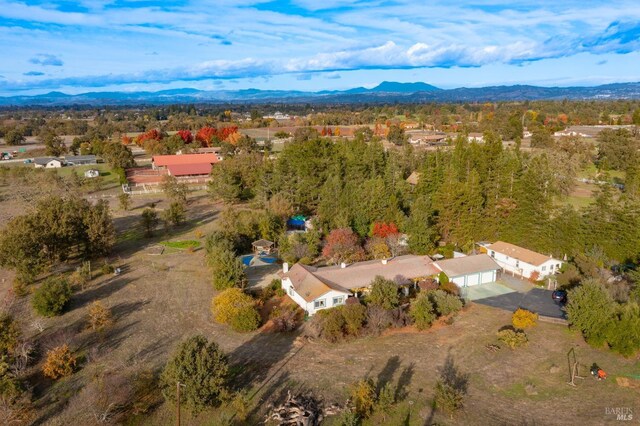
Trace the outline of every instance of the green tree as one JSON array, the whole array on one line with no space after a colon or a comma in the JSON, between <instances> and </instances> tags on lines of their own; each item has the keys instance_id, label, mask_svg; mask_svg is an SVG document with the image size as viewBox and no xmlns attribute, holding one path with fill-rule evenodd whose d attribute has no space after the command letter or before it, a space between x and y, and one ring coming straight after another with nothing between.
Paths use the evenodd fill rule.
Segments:
<instances>
[{"instance_id":1,"label":"green tree","mask_svg":"<svg viewBox=\"0 0 640 426\"><path fill-rule=\"evenodd\" d=\"M52 317L61 314L64 310L72 295L72 290L67 280L57 277L53 277L46 280L34 293L32 300L32 305L36 312L41 315L47 317Z\"/></svg>"},{"instance_id":2,"label":"green tree","mask_svg":"<svg viewBox=\"0 0 640 426\"><path fill-rule=\"evenodd\" d=\"M630 357L636 354L640 349L640 307L637 302L631 301L619 307L607 331L607 341L613 351L617 352L625 356Z\"/></svg>"},{"instance_id":3,"label":"green tree","mask_svg":"<svg viewBox=\"0 0 640 426\"><path fill-rule=\"evenodd\" d=\"M111 167L115 169L125 169L135 167L135 160L132 152L130 148L118 142L106 142L103 146L100 154L106 163Z\"/></svg>"},{"instance_id":4,"label":"green tree","mask_svg":"<svg viewBox=\"0 0 640 426\"><path fill-rule=\"evenodd\" d=\"M409 235L409 248L412 253L420 255L425 255L435 249L435 245L439 237L429 197L424 195L419 195L413 203L411 207L411 212L407 222L406 231Z\"/></svg>"},{"instance_id":5,"label":"green tree","mask_svg":"<svg viewBox=\"0 0 640 426\"><path fill-rule=\"evenodd\" d=\"M86 234L84 252L87 257L103 256L108 254L111 250L116 240L116 234L107 200L99 200L96 205L85 211L83 215L84 228Z\"/></svg>"},{"instance_id":6,"label":"green tree","mask_svg":"<svg viewBox=\"0 0 640 426\"><path fill-rule=\"evenodd\" d=\"M255 302L252 297L246 294L240 288L228 288L212 299L212 311L215 321L223 324L227 324L232 327L235 331L242 332L247 332L252 331L258 328L260 324L260 316L255 306Z\"/></svg>"},{"instance_id":7,"label":"green tree","mask_svg":"<svg viewBox=\"0 0 640 426\"><path fill-rule=\"evenodd\" d=\"M16 128L14 128L6 133L4 136L5 143L10 146L13 146L20 145L25 142L25 138L23 132L22 132Z\"/></svg>"},{"instance_id":8,"label":"green tree","mask_svg":"<svg viewBox=\"0 0 640 426\"><path fill-rule=\"evenodd\" d=\"M553 147L554 143L553 137L549 131L543 127L533 129L531 139L531 147L536 148L549 148Z\"/></svg>"},{"instance_id":9,"label":"green tree","mask_svg":"<svg viewBox=\"0 0 640 426\"><path fill-rule=\"evenodd\" d=\"M246 282L246 276L243 264L234 251L222 248L212 252L209 257L209 264L211 268L214 288L218 290L222 290L233 287L245 288Z\"/></svg>"},{"instance_id":10,"label":"green tree","mask_svg":"<svg viewBox=\"0 0 640 426\"><path fill-rule=\"evenodd\" d=\"M588 342L596 346L601 346L606 343L608 331L612 325L615 311L615 305L609 294L603 286L596 279L587 279L581 285L569 291L568 296L568 302L566 306L566 311L570 325L581 331Z\"/></svg>"},{"instance_id":11,"label":"green tree","mask_svg":"<svg viewBox=\"0 0 640 426\"><path fill-rule=\"evenodd\" d=\"M175 226L179 226L181 224L185 221L186 214L183 202L172 202L168 208L163 212L163 218L166 223L169 223Z\"/></svg>"},{"instance_id":12,"label":"green tree","mask_svg":"<svg viewBox=\"0 0 640 426\"><path fill-rule=\"evenodd\" d=\"M175 176L167 175L166 177L165 175L161 184L161 188L167 197L171 202L185 204L187 203L187 198L188 188L186 184L179 182Z\"/></svg>"},{"instance_id":13,"label":"green tree","mask_svg":"<svg viewBox=\"0 0 640 426\"><path fill-rule=\"evenodd\" d=\"M145 208L141 215L141 224L144 230L147 237L151 237L159 221L157 213L154 209L149 208Z\"/></svg>"},{"instance_id":14,"label":"green tree","mask_svg":"<svg viewBox=\"0 0 640 426\"><path fill-rule=\"evenodd\" d=\"M178 384L182 385L180 391L180 403L196 414L205 408L216 406L229 395L228 383L229 368L226 356L215 342L210 342L203 336L199 335L189 338L182 342L166 365L161 375L160 384L164 396L167 400L175 402L177 398L176 392Z\"/></svg>"},{"instance_id":15,"label":"green tree","mask_svg":"<svg viewBox=\"0 0 640 426\"><path fill-rule=\"evenodd\" d=\"M403 128L397 125L391 125L388 130L387 139L392 143L396 145L403 145L407 143L407 137Z\"/></svg>"},{"instance_id":16,"label":"green tree","mask_svg":"<svg viewBox=\"0 0 640 426\"><path fill-rule=\"evenodd\" d=\"M128 211L131 205L131 195L127 193L123 193L118 195L118 197L120 208L125 211Z\"/></svg>"},{"instance_id":17,"label":"green tree","mask_svg":"<svg viewBox=\"0 0 640 426\"><path fill-rule=\"evenodd\" d=\"M436 315L434 307L427 293L419 293L416 299L411 304L409 313L419 331L429 328L434 320L436 319Z\"/></svg>"},{"instance_id":18,"label":"green tree","mask_svg":"<svg viewBox=\"0 0 640 426\"><path fill-rule=\"evenodd\" d=\"M11 315L0 311L0 356L11 353L18 343L20 338L20 331L17 324Z\"/></svg>"},{"instance_id":19,"label":"green tree","mask_svg":"<svg viewBox=\"0 0 640 426\"><path fill-rule=\"evenodd\" d=\"M52 132L48 131L39 137L41 143L45 144L46 154L50 156L58 157L67 152L67 149L63 139L58 136Z\"/></svg>"},{"instance_id":20,"label":"green tree","mask_svg":"<svg viewBox=\"0 0 640 426\"><path fill-rule=\"evenodd\" d=\"M378 305L388 310L392 309L398 306L399 303L398 286L395 282L388 280L381 276L376 276L371 284L371 290L367 298L370 303Z\"/></svg>"}]
</instances>

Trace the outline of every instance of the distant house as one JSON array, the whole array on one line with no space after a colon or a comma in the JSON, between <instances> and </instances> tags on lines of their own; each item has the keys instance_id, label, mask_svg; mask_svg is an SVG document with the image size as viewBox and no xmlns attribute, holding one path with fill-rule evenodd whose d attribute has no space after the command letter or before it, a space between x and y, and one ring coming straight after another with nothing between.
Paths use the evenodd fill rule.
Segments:
<instances>
[{"instance_id":1,"label":"distant house","mask_svg":"<svg viewBox=\"0 0 640 426\"><path fill-rule=\"evenodd\" d=\"M406 255L387 260L377 260L317 268L300 264L296 264L289 270L287 263L283 264L282 287L293 300L311 316L319 310L344 304L347 298L359 292L367 291L376 276L380 276L393 281L399 286L409 286L421 279L435 276L441 271L433 265L432 260L427 256Z\"/></svg>"},{"instance_id":2,"label":"distant house","mask_svg":"<svg viewBox=\"0 0 640 426\"><path fill-rule=\"evenodd\" d=\"M434 262L435 267L446 275L450 281L454 283L461 288L484 284L496 281L502 267L486 254L458 257Z\"/></svg>"},{"instance_id":3,"label":"distant house","mask_svg":"<svg viewBox=\"0 0 640 426\"><path fill-rule=\"evenodd\" d=\"M266 240L267 239L259 239L261 240L254 241L252 244L255 253L260 254L270 254L273 248L274 244L274 242Z\"/></svg>"},{"instance_id":4,"label":"distant house","mask_svg":"<svg viewBox=\"0 0 640 426\"><path fill-rule=\"evenodd\" d=\"M193 154L171 155L157 155L152 157L152 167L155 169L165 169L169 166L206 164L213 165L219 161L218 155L214 153L204 153L200 154Z\"/></svg>"},{"instance_id":5,"label":"distant house","mask_svg":"<svg viewBox=\"0 0 640 426\"><path fill-rule=\"evenodd\" d=\"M521 276L528 279L535 273L541 278L558 272L561 267L563 262L548 255L541 254L506 242L499 241L492 244L482 246L489 256L497 262L504 270Z\"/></svg>"},{"instance_id":6,"label":"distant house","mask_svg":"<svg viewBox=\"0 0 640 426\"><path fill-rule=\"evenodd\" d=\"M417 185L419 181L420 177L421 174L419 172L415 171L411 173L411 174L406 180L406 182L413 186Z\"/></svg>"},{"instance_id":7,"label":"distant house","mask_svg":"<svg viewBox=\"0 0 640 426\"><path fill-rule=\"evenodd\" d=\"M473 132L475 133L469 133L467 136L469 142L483 143L484 141L484 135L481 133L477 133Z\"/></svg>"},{"instance_id":8,"label":"distant house","mask_svg":"<svg viewBox=\"0 0 640 426\"><path fill-rule=\"evenodd\" d=\"M100 172L98 170L94 169L88 169L90 170L86 170L84 173L85 178L95 178L100 176Z\"/></svg>"},{"instance_id":9,"label":"distant house","mask_svg":"<svg viewBox=\"0 0 640 426\"><path fill-rule=\"evenodd\" d=\"M61 159L53 157L40 157L38 158L34 158L33 162L36 168L62 168L65 162Z\"/></svg>"},{"instance_id":10,"label":"distant house","mask_svg":"<svg viewBox=\"0 0 640 426\"><path fill-rule=\"evenodd\" d=\"M71 166L84 165L88 165L97 164L97 157L94 155L80 155L76 156L66 156L65 159L66 164Z\"/></svg>"},{"instance_id":11,"label":"distant house","mask_svg":"<svg viewBox=\"0 0 640 426\"><path fill-rule=\"evenodd\" d=\"M205 176L210 174L212 169L212 164L203 163L201 164L171 164L166 166L167 173L172 176L179 177L198 176Z\"/></svg>"}]
</instances>

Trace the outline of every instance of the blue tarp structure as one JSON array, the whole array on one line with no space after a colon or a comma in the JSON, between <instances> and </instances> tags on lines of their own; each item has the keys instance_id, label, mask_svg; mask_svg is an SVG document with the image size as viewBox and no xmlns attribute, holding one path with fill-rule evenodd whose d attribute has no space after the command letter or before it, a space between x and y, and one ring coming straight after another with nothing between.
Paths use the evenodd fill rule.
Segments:
<instances>
[{"instance_id":1,"label":"blue tarp structure","mask_svg":"<svg viewBox=\"0 0 640 426\"><path fill-rule=\"evenodd\" d=\"M292 217L287 221L287 226L298 229L305 229L305 222L306 218L301 215L297 215Z\"/></svg>"}]
</instances>

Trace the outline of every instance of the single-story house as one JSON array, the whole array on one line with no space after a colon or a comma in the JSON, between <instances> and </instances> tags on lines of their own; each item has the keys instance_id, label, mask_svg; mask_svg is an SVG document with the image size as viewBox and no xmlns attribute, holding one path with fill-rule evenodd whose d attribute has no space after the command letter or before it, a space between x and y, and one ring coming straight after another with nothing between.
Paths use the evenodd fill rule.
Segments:
<instances>
[{"instance_id":1,"label":"single-story house","mask_svg":"<svg viewBox=\"0 0 640 426\"><path fill-rule=\"evenodd\" d=\"M536 272L539 278L559 272L563 262L554 258L550 255L541 254L528 249L505 242L499 241L492 244L483 246L489 256L497 262L504 270L521 276L528 279Z\"/></svg>"},{"instance_id":2,"label":"single-story house","mask_svg":"<svg viewBox=\"0 0 640 426\"><path fill-rule=\"evenodd\" d=\"M254 241L252 244L255 253L262 254L270 254L273 248L274 244L274 242L266 240L267 239L259 239L261 240Z\"/></svg>"},{"instance_id":3,"label":"single-story house","mask_svg":"<svg viewBox=\"0 0 640 426\"><path fill-rule=\"evenodd\" d=\"M88 169L90 170L86 170L84 173L85 178L95 178L100 176L100 174L99 170L93 169Z\"/></svg>"},{"instance_id":4,"label":"single-story house","mask_svg":"<svg viewBox=\"0 0 640 426\"><path fill-rule=\"evenodd\" d=\"M367 289L376 277L380 276L393 281L400 286L407 286L413 284L421 279L435 276L441 271L433 265L432 260L427 256L406 255L390 259L360 262L349 265L344 264L317 268L296 263L290 270L287 263L283 264L282 287L293 300L310 315L315 314L318 310L344 304L347 298L360 291Z\"/></svg>"},{"instance_id":5,"label":"single-story house","mask_svg":"<svg viewBox=\"0 0 640 426\"><path fill-rule=\"evenodd\" d=\"M492 258L485 254L458 257L434 262L435 267L442 272L448 277L449 281L454 283L461 288L493 282L497 280L501 267Z\"/></svg>"},{"instance_id":6,"label":"single-story house","mask_svg":"<svg viewBox=\"0 0 640 426\"><path fill-rule=\"evenodd\" d=\"M152 167L155 169L163 169L169 166L186 165L196 165L207 164L211 165L217 163L219 160L217 155L213 153L203 153L201 154L192 154L170 155L156 155L152 157Z\"/></svg>"},{"instance_id":7,"label":"single-story house","mask_svg":"<svg viewBox=\"0 0 640 426\"><path fill-rule=\"evenodd\" d=\"M475 142L480 143L484 142L484 136L482 133L472 132L473 133L469 133L467 136L469 142Z\"/></svg>"},{"instance_id":8,"label":"single-story house","mask_svg":"<svg viewBox=\"0 0 640 426\"><path fill-rule=\"evenodd\" d=\"M94 155L79 155L75 156L66 156L65 159L67 165L75 166L80 165L84 165L97 164L97 157Z\"/></svg>"},{"instance_id":9,"label":"single-story house","mask_svg":"<svg viewBox=\"0 0 640 426\"><path fill-rule=\"evenodd\" d=\"M38 158L34 158L33 162L36 168L60 168L64 166L64 161L61 159L53 157L40 157Z\"/></svg>"}]
</instances>

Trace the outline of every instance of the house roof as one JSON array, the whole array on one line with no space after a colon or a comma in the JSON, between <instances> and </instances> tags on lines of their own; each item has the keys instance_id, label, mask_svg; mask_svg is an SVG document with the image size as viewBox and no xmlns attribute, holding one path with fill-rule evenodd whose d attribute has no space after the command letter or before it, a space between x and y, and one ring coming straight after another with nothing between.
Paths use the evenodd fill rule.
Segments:
<instances>
[{"instance_id":1,"label":"house roof","mask_svg":"<svg viewBox=\"0 0 640 426\"><path fill-rule=\"evenodd\" d=\"M314 268L297 263L288 272L283 275L283 278L289 278L297 294L301 296L306 302L311 302L332 290L340 291L346 294L350 293L343 288L333 285L324 282L315 276L313 272Z\"/></svg>"},{"instance_id":2,"label":"house roof","mask_svg":"<svg viewBox=\"0 0 640 426\"><path fill-rule=\"evenodd\" d=\"M42 157L38 158L34 158L34 160L33 160L35 164L44 165L45 165L54 160L62 162L62 160L58 158L54 157Z\"/></svg>"},{"instance_id":3,"label":"house roof","mask_svg":"<svg viewBox=\"0 0 640 426\"><path fill-rule=\"evenodd\" d=\"M414 279L436 275L440 271L434 267L432 259L426 256L405 255L390 259L384 264L379 260L375 260L355 263L342 268L339 265L327 267L319 268L313 273L319 278L326 283L334 284L343 288L350 289L360 288L369 286L376 276L380 276L393 281L400 285L410 284Z\"/></svg>"},{"instance_id":4,"label":"house roof","mask_svg":"<svg viewBox=\"0 0 640 426\"><path fill-rule=\"evenodd\" d=\"M435 262L435 265L441 270L450 278L476 273L497 270L502 268L489 256L485 254L480 254L478 255L468 256L443 260Z\"/></svg>"},{"instance_id":5,"label":"house roof","mask_svg":"<svg viewBox=\"0 0 640 426\"><path fill-rule=\"evenodd\" d=\"M538 266L553 258L551 256L547 256L513 244L501 241L498 241L488 246L487 249L500 253L535 266Z\"/></svg>"},{"instance_id":6,"label":"house roof","mask_svg":"<svg viewBox=\"0 0 640 426\"><path fill-rule=\"evenodd\" d=\"M417 185L420 178L421 173L416 171L415 171L411 173L411 174L406 180L409 184L413 185Z\"/></svg>"},{"instance_id":7,"label":"house roof","mask_svg":"<svg viewBox=\"0 0 640 426\"><path fill-rule=\"evenodd\" d=\"M170 175L175 176L204 175L207 175L211 173L212 165L211 163L198 163L196 164L169 164L166 166L168 171Z\"/></svg>"},{"instance_id":8,"label":"house roof","mask_svg":"<svg viewBox=\"0 0 640 426\"><path fill-rule=\"evenodd\" d=\"M79 155L75 156L66 156L65 159L67 161L72 161L70 162L79 161L96 161L97 158L96 155Z\"/></svg>"},{"instance_id":9,"label":"house roof","mask_svg":"<svg viewBox=\"0 0 640 426\"><path fill-rule=\"evenodd\" d=\"M274 243L274 242L264 239L259 239L261 240L254 241L252 244L252 246L256 246L263 247L267 246L268 247L272 246Z\"/></svg>"},{"instance_id":10,"label":"house roof","mask_svg":"<svg viewBox=\"0 0 640 426\"><path fill-rule=\"evenodd\" d=\"M212 164L217 163L218 159L217 155L210 153L204 153L200 154L193 154L171 155L157 155L152 157L152 161L155 166L184 165L189 164L201 164L205 163Z\"/></svg>"}]
</instances>

